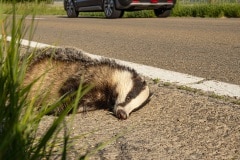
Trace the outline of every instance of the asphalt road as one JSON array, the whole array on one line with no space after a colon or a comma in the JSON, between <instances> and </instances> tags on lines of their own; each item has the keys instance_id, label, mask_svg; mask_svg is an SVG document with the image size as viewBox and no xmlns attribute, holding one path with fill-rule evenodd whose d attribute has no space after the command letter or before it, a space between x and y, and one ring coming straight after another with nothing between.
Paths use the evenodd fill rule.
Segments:
<instances>
[{"instance_id":1,"label":"asphalt road","mask_svg":"<svg viewBox=\"0 0 240 160\"><path fill-rule=\"evenodd\" d=\"M221 18L217 19L209 18L169 18L165 19L151 18L125 18L112 20L92 17L84 17L73 19L62 17L44 16L37 20L37 26L33 40L36 41L53 45L72 46L82 49L87 52L108 57L115 58L165 69L193 75L209 79L213 79L221 81L240 85L240 19L235 19Z\"/></svg>"}]
</instances>

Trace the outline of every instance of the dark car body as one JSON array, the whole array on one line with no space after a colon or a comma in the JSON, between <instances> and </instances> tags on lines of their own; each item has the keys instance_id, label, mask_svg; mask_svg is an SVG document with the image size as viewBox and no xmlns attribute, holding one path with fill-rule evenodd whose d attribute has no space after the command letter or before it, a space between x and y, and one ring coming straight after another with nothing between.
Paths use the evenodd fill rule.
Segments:
<instances>
[{"instance_id":1,"label":"dark car body","mask_svg":"<svg viewBox=\"0 0 240 160\"><path fill-rule=\"evenodd\" d=\"M158 17L167 17L171 14L171 10L174 6L176 2L176 0L64 0L64 9L66 10L68 17L72 18L77 17L78 17L80 11L81 12L96 12L100 11L105 13L106 18L120 18L124 15L124 11L128 11L149 10L154 10L155 15Z\"/></svg>"}]
</instances>

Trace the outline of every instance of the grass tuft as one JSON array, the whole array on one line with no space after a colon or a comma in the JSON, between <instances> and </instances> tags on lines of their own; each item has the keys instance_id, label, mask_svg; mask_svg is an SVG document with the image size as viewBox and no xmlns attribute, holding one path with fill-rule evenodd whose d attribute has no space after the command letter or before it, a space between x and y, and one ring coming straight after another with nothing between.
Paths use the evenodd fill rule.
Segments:
<instances>
[{"instance_id":1,"label":"grass tuft","mask_svg":"<svg viewBox=\"0 0 240 160\"><path fill-rule=\"evenodd\" d=\"M152 79L154 84L158 84L160 81L160 79L158 78L154 78L156 79Z\"/></svg>"},{"instance_id":2,"label":"grass tuft","mask_svg":"<svg viewBox=\"0 0 240 160\"><path fill-rule=\"evenodd\" d=\"M24 87L23 83L29 60L29 57L21 59L21 48L20 43L21 39L25 34L27 30L30 30L29 39L31 40L34 30L33 21L31 27L26 27L25 23L25 19L27 15L27 12L20 16L16 16L15 4L13 2L12 7L9 11L10 14L6 16L1 15L0 24L1 29L0 46L0 137L1 141L0 146L0 159L25 159L32 160L45 158L50 156L55 145L55 142L49 147L49 143L50 141L54 142L57 135L62 129L65 118L69 112L71 110L75 111L79 101L83 95L89 91L90 87L80 85L76 95L76 100L65 109L53 122L43 135L39 137L37 131L42 118L48 113L55 109L63 101L68 97L62 97L52 105L48 106L41 106L41 110L36 110L38 107L34 100L28 100L27 97L32 86L37 80ZM62 159L66 159L67 151L67 147L69 139L69 133L66 132L63 141ZM10 42L8 38L9 34L12 37ZM72 114L73 117L76 114Z\"/></svg>"},{"instance_id":3,"label":"grass tuft","mask_svg":"<svg viewBox=\"0 0 240 160\"><path fill-rule=\"evenodd\" d=\"M196 93L200 91L199 89L192 88L187 86L181 85L182 86L177 86L177 89L184 90L190 92Z\"/></svg>"},{"instance_id":4,"label":"grass tuft","mask_svg":"<svg viewBox=\"0 0 240 160\"><path fill-rule=\"evenodd\" d=\"M170 16L179 17L209 17L213 18L226 17L230 17L239 18L240 16L240 4L234 3L231 3L227 4L191 4L185 5L177 4L173 10L172 15Z\"/></svg>"}]
</instances>

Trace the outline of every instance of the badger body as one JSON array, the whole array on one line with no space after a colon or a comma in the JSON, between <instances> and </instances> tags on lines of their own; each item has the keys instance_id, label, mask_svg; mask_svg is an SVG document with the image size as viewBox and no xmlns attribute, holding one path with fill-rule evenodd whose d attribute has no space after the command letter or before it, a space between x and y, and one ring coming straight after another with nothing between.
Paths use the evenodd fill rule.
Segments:
<instances>
[{"instance_id":1,"label":"badger body","mask_svg":"<svg viewBox=\"0 0 240 160\"><path fill-rule=\"evenodd\" d=\"M36 98L39 103L43 103L43 99L47 100L47 104L51 104L56 101L61 97L72 93L78 90L80 83L84 85L88 85L93 87L87 94L82 97L79 103L79 112L83 106L86 110L101 109L108 109L114 113L118 119L127 119L130 113L142 105L149 98L149 89L146 83L141 76L137 74L135 70L125 66L117 64L114 60L104 59L97 60L89 57L81 51L73 48L43 48L45 49L40 49L34 52L34 56L27 70L24 85L29 84L35 80L38 79L32 86L28 97L29 99ZM66 106L61 104L54 112L58 114L62 112Z\"/></svg>"}]
</instances>

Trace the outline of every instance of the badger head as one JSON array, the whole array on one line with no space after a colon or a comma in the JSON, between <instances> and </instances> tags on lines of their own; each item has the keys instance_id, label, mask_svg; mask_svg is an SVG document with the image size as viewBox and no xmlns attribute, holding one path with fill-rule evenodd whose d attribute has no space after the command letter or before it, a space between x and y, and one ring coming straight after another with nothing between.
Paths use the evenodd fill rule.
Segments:
<instances>
[{"instance_id":1,"label":"badger head","mask_svg":"<svg viewBox=\"0 0 240 160\"><path fill-rule=\"evenodd\" d=\"M139 108L149 101L151 96L149 89L149 88L146 83L136 72L132 70L127 71L121 70L119 70L114 73L113 78L114 76L113 80L115 81L116 86L115 90L117 94L117 96L115 104L113 110L114 113L117 118L124 120L128 118L131 112Z\"/></svg>"}]
</instances>

